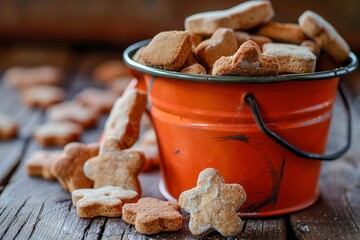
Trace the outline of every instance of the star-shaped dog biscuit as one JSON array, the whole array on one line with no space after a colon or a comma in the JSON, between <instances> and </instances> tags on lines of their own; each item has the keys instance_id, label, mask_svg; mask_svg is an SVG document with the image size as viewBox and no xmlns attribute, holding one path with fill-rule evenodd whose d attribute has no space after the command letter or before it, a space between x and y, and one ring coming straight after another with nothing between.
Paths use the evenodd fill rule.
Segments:
<instances>
[{"instance_id":1,"label":"star-shaped dog biscuit","mask_svg":"<svg viewBox=\"0 0 360 240\"><path fill-rule=\"evenodd\" d=\"M212 71L212 75L235 76L254 76L273 75L277 75L279 71L280 67L279 61L276 57L263 54L262 53L258 45L252 40L248 40L242 44L238 50L234 55L226 57L224 56L220 58L214 63Z\"/></svg>"},{"instance_id":2,"label":"star-shaped dog biscuit","mask_svg":"<svg viewBox=\"0 0 360 240\"><path fill-rule=\"evenodd\" d=\"M246 199L246 194L242 186L238 184L226 184L218 172L218 171L212 168L207 168L199 174L197 185L195 188L185 191L179 196L179 203L181 207L191 215L189 225L190 231L196 236L203 236L214 230L218 231L222 235L227 237L236 235L242 230L242 221L236 212L245 201Z\"/></svg>"},{"instance_id":3,"label":"star-shaped dog biscuit","mask_svg":"<svg viewBox=\"0 0 360 240\"><path fill-rule=\"evenodd\" d=\"M90 188L93 184L91 180L86 177L83 171L83 167L86 161L91 158L98 155L99 149L99 144L83 144L74 142L66 145L64 149L64 154L52 165L51 170L53 174L59 181L63 188L71 193L76 189L83 188Z\"/></svg>"},{"instance_id":4,"label":"star-shaped dog biscuit","mask_svg":"<svg viewBox=\"0 0 360 240\"><path fill-rule=\"evenodd\" d=\"M174 202L164 201L153 198L147 197L141 199L136 203L126 204L123 206L122 219L127 223L135 225L136 230L140 233L145 234L153 234L158 233L162 231L176 231L182 228L183 217L180 213L180 207L178 203Z\"/></svg>"},{"instance_id":5,"label":"star-shaped dog biscuit","mask_svg":"<svg viewBox=\"0 0 360 240\"><path fill-rule=\"evenodd\" d=\"M137 177L145 162L145 157L143 153L135 150L120 150L117 139L109 138L102 145L102 151L99 156L93 158L86 162L84 166L84 171L86 176L94 181L94 188L97 188L108 185L118 186L124 189L133 190L137 192L141 195L141 189L139 181Z\"/></svg>"},{"instance_id":6,"label":"star-shaped dog biscuit","mask_svg":"<svg viewBox=\"0 0 360 240\"><path fill-rule=\"evenodd\" d=\"M139 196L137 192L130 190L125 190L119 187L113 186L105 186L105 187L94 189L90 188L84 189L78 189L72 192L72 198L74 206L77 208L77 215L82 218L92 218L97 216L116 217L121 216L122 212L122 208L124 203L129 203L136 202Z\"/></svg>"}]
</instances>

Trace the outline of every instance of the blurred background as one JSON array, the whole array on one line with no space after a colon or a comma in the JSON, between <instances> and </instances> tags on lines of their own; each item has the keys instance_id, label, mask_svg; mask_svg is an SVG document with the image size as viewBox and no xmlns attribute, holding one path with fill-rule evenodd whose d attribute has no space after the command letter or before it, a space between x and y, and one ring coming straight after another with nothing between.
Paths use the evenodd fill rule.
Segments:
<instances>
[{"instance_id":1,"label":"blurred background","mask_svg":"<svg viewBox=\"0 0 360 240\"><path fill-rule=\"evenodd\" d=\"M110 0L94 1L96 0L0 0L0 68L3 69L17 64L24 65L40 64L44 62L59 65L66 64L69 57L73 58L85 52L101 52L120 59L122 50L127 46L137 41L152 37L160 31L169 30L183 30L184 17L198 12L229 8L242 2L233 0L198 0L194 1L140 0L124 0L120 1ZM360 51L360 4L360 0L304 0L300 1L292 0L272 0L276 14L275 21L296 23L298 18L305 10L310 9L318 13L334 25L351 46L352 50L358 55ZM359 77L352 77L351 83L348 83L352 92L356 95L360 93L359 81L354 81Z\"/></svg>"}]
</instances>

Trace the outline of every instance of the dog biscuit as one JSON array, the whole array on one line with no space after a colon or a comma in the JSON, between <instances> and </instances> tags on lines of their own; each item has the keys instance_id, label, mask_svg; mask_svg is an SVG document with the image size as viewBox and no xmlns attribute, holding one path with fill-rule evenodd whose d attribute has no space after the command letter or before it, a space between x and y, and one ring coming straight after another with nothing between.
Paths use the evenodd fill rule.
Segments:
<instances>
[{"instance_id":1,"label":"dog biscuit","mask_svg":"<svg viewBox=\"0 0 360 240\"><path fill-rule=\"evenodd\" d=\"M176 231L181 229L182 227L183 218L180 212L180 207L178 203L174 202L164 201L155 198L145 197L147 198L142 198L136 203L128 203L123 206L122 219L126 222L130 224L135 225L135 229L140 233L149 235L154 234L161 232Z\"/></svg>"},{"instance_id":2,"label":"dog biscuit","mask_svg":"<svg viewBox=\"0 0 360 240\"><path fill-rule=\"evenodd\" d=\"M304 32L309 38L314 39L316 43L336 61L336 62L341 63L345 62L349 58L350 48L347 43L336 30L332 25L319 15L314 12L310 11L305 11L299 18L299 23L301 27Z\"/></svg>"},{"instance_id":3,"label":"dog biscuit","mask_svg":"<svg viewBox=\"0 0 360 240\"><path fill-rule=\"evenodd\" d=\"M49 86L43 85L41 86L35 86L24 89L21 93L22 97L22 102L27 106L33 108L47 108L51 106L52 105L62 102L65 98L65 93L61 88L54 86Z\"/></svg>"},{"instance_id":4,"label":"dog biscuit","mask_svg":"<svg viewBox=\"0 0 360 240\"><path fill-rule=\"evenodd\" d=\"M190 53L183 67L183 69L191 65L198 63L198 62L195 55L195 48L193 48L193 49Z\"/></svg>"},{"instance_id":5,"label":"dog biscuit","mask_svg":"<svg viewBox=\"0 0 360 240\"><path fill-rule=\"evenodd\" d=\"M214 62L218 59L223 56L229 56L235 53L238 50L237 41L233 30L228 28L219 28L211 37L211 38L204 41L199 44L196 48L195 53L196 57L201 64L208 68L213 66Z\"/></svg>"},{"instance_id":6,"label":"dog biscuit","mask_svg":"<svg viewBox=\"0 0 360 240\"><path fill-rule=\"evenodd\" d=\"M90 179L94 181L94 188L97 188L109 185L122 187L124 189L137 191L141 197L141 187L138 179L138 175L143 167L145 162L145 157L143 153L135 150L121 150L118 145L118 140L110 138L102 143L100 155L89 160L88 160L84 166L85 175Z\"/></svg>"},{"instance_id":7,"label":"dog biscuit","mask_svg":"<svg viewBox=\"0 0 360 240\"><path fill-rule=\"evenodd\" d=\"M47 116L51 121L64 122L70 122L78 124L86 128L91 128L96 126L99 115L98 111L92 108L83 105L77 102L68 101L53 106L47 109Z\"/></svg>"},{"instance_id":8,"label":"dog biscuit","mask_svg":"<svg viewBox=\"0 0 360 240\"><path fill-rule=\"evenodd\" d=\"M235 236L240 233L243 225L240 218L236 212L245 201L246 199L246 192L240 184L226 184L218 172L218 171L212 168L206 168L199 175L196 187L192 189L182 192L179 198L179 203L182 208L190 214L190 218L189 227L191 232L196 236L203 236L214 230L218 231L222 235L226 237Z\"/></svg>"},{"instance_id":9,"label":"dog biscuit","mask_svg":"<svg viewBox=\"0 0 360 240\"><path fill-rule=\"evenodd\" d=\"M298 44L299 44L307 38L303 31L302 30L299 25L290 23L285 23L270 22L260 27L256 34L268 37L277 42L291 43Z\"/></svg>"},{"instance_id":10,"label":"dog biscuit","mask_svg":"<svg viewBox=\"0 0 360 240\"><path fill-rule=\"evenodd\" d=\"M235 30L248 30L268 22L272 19L274 15L274 11L270 1L247 1L249 2L242 3L232 8L225 10L206 12L195 14L190 16L185 19L185 29L191 33L191 34L206 35L208 36L214 33L217 29L222 27L231 28Z\"/></svg>"},{"instance_id":11,"label":"dog biscuit","mask_svg":"<svg viewBox=\"0 0 360 240\"><path fill-rule=\"evenodd\" d=\"M307 47L318 57L319 57L321 50L318 44L315 42L311 40L305 40L299 45Z\"/></svg>"},{"instance_id":12,"label":"dog biscuit","mask_svg":"<svg viewBox=\"0 0 360 240\"><path fill-rule=\"evenodd\" d=\"M125 190L119 187L113 186L107 186L95 189L89 188L73 190L72 194L72 198L73 204L77 210L77 215L82 218L93 218L97 216L114 217L118 217L122 215L122 210L123 204L136 202L138 199L138 193L134 191L130 190Z\"/></svg>"},{"instance_id":13,"label":"dog biscuit","mask_svg":"<svg viewBox=\"0 0 360 240\"><path fill-rule=\"evenodd\" d=\"M180 70L182 71L179 71L183 73L194 74L206 74L206 70L202 65L198 63L195 63L191 65Z\"/></svg>"},{"instance_id":14,"label":"dog biscuit","mask_svg":"<svg viewBox=\"0 0 360 240\"><path fill-rule=\"evenodd\" d=\"M272 42L273 41L269 38L264 36L257 35L253 35L246 32L240 31L235 31L235 36L239 47L245 42L249 40L251 40L255 42L260 48L261 49L264 44Z\"/></svg>"},{"instance_id":15,"label":"dog biscuit","mask_svg":"<svg viewBox=\"0 0 360 240\"><path fill-rule=\"evenodd\" d=\"M268 43L263 46L263 53L270 56L275 56L279 60L280 64L280 68L279 73L310 73L315 71L316 63L316 57L311 50L307 47L296 45L290 44L272 43Z\"/></svg>"},{"instance_id":16,"label":"dog biscuit","mask_svg":"<svg viewBox=\"0 0 360 240\"><path fill-rule=\"evenodd\" d=\"M105 114L110 112L113 105L117 98L117 96L112 92L108 90L104 90L93 88L87 88L83 90L83 91L76 95L76 101L82 104L87 107L92 108L93 108L98 112L105 113Z\"/></svg>"},{"instance_id":17,"label":"dog biscuit","mask_svg":"<svg viewBox=\"0 0 360 240\"><path fill-rule=\"evenodd\" d=\"M201 35L193 34L190 33L191 40L192 44L192 47L193 49L197 47L202 41L202 37Z\"/></svg>"},{"instance_id":18,"label":"dog biscuit","mask_svg":"<svg viewBox=\"0 0 360 240\"><path fill-rule=\"evenodd\" d=\"M115 60L108 60L102 63L95 68L93 72L93 78L97 81L101 83L106 84L110 83L115 79L123 77L128 77L129 75L128 71L125 65L122 61L113 59Z\"/></svg>"},{"instance_id":19,"label":"dog biscuit","mask_svg":"<svg viewBox=\"0 0 360 240\"><path fill-rule=\"evenodd\" d=\"M144 172L148 171L159 166L160 162L160 158L156 134L154 128L150 128L146 130L145 130L140 137L139 141L134 144L131 148L131 149L140 151L144 152L146 162L142 170Z\"/></svg>"},{"instance_id":20,"label":"dog biscuit","mask_svg":"<svg viewBox=\"0 0 360 240\"><path fill-rule=\"evenodd\" d=\"M36 142L40 145L45 147L50 146L56 146L61 147L71 142L80 140L81 135L83 131L82 127L77 124L72 123L68 122L49 122L40 126L35 130L34 135Z\"/></svg>"},{"instance_id":21,"label":"dog biscuit","mask_svg":"<svg viewBox=\"0 0 360 240\"><path fill-rule=\"evenodd\" d=\"M121 96L125 91L129 85L132 79L131 77L123 77L115 79L108 84L107 83L107 88L111 90L116 96Z\"/></svg>"},{"instance_id":22,"label":"dog biscuit","mask_svg":"<svg viewBox=\"0 0 360 240\"><path fill-rule=\"evenodd\" d=\"M45 179L51 180L55 180L57 178L52 174L51 169L51 167L54 162L61 157L63 152L61 151L39 151L34 153L33 153L31 157L27 160L26 165L26 169L29 176L41 177Z\"/></svg>"},{"instance_id":23,"label":"dog biscuit","mask_svg":"<svg viewBox=\"0 0 360 240\"><path fill-rule=\"evenodd\" d=\"M45 66L40 66L34 67L29 69L27 74L33 78L31 86L32 85L42 85L40 84L47 85L58 85L61 81L63 76L62 72L59 68L54 66L44 65Z\"/></svg>"},{"instance_id":24,"label":"dog biscuit","mask_svg":"<svg viewBox=\"0 0 360 240\"><path fill-rule=\"evenodd\" d=\"M28 68L24 67L11 67L5 71L2 77L3 78L3 82L8 86L12 88L20 89L26 87L27 87L29 80L28 81L29 78L27 74L28 70Z\"/></svg>"},{"instance_id":25,"label":"dog biscuit","mask_svg":"<svg viewBox=\"0 0 360 240\"><path fill-rule=\"evenodd\" d=\"M118 142L120 148L125 149L130 147L137 141L139 134L141 117L146 107L147 98L146 94L135 89L130 90L125 92L121 97L117 99L105 124L103 135L103 139L105 140L108 138L115 138Z\"/></svg>"},{"instance_id":26,"label":"dog biscuit","mask_svg":"<svg viewBox=\"0 0 360 240\"><path fill-rule=\"evenodd\" d=\"M132 57L133 60L141 64L144 64L141 58L141 54L142 52L146 47L147 46L143 46L139 48Z\"/></svg>"},{"instance_id":27,"label":"dog biscuit","mask_svg":"<svg viewBox=\"0 0 360 240\"><path fill-rule=\"evenodd\" d=\"M60 69L56 67L52 66L40 66L36 67L29 68L25 67L14 67L9 69L5 72L3 77L5 83L9 86L17 89L21 89L36 85L58 85L62 78L62 73Z\"/></svg>"},{"instance_id":28,"label":"dog biscuit","mask_svg":"<svg viewBox=\"0 0 360 240\"><path fill-rule=\"evenodd\" d=\"M17 136L18 129L18 125L17 124L13 119L6 115L0 113L0 139L6 140L14 138Z\"/></svg>"},{"instance_id":29,"label":"dog biscuit","mask_svg":"<svg viewBox=\"0 0 360 240\"><path fill-rule=\"evenodd\" d=\"M261 53L260 49L256 43L250 40L249 40L242 44L236 53L232 56L226 57L222 57L215 62L213 67L212 74L215 75L228 75L251 76L272 75L276 75L280 68L279 62L276 57L266 55Z\"/></svg>"},{"instance_id":30,"label":"dog biscuit","mask_svg":"<svg viewBox=\"0 0 360 240\"><path fill-rule=\"evenodd\" d=\"M141 60L145 65L156 68L173 71L179 71L185 63L191 51L192 47L192 43L191 38L189 33L184 31L168 31L166 32L162 32L156 35L145 49L141 52L140 56Z\"/></svg>"},{"instance_id":31,"label":"dog biscuit","mask_svg":"<svg viewBox=\"0 0 360 240\"><path fill-rule=\"evenodd\" d=\"M57 161L55 161L51 168L52 173L58 180L65 190L71 193L76 189L84 188L88 188L92 187L93 183L91 180L86 177L83 171L83 167L86 161L93 157L98 155L99 149L99 144L85 144L73 142L66 145L64 149L63 154Z\"/></svg>"}]
</instances>

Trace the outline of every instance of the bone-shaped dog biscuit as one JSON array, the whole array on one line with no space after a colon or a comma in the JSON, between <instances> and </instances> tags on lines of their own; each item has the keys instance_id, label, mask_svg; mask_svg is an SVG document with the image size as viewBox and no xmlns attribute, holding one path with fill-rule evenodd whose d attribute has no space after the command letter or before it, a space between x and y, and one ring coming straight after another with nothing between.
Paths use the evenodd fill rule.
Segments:
<instances>
[{"instance_id":1,"label":"bone-shaped dog biscuit","mask_svg":"<svg viewBox=\"0 0 360 240\"><path fill-rule=\"evenodd\" d=\"M139 133L140 129L140 123L141 117L146 108L147 98L146 94L135 89L133 89L124 93L121 97L117 99L105 124L103 135L103 139L112 138L117 140L118 144L121 149L125 149L131 147L135 143L138 138ZM102 148L99 150L102 151Z\"/></svg>"},{"instance_id":2,"label":"bone-shaped dog biscuit","mask_svg":"<svg viewBox=\"0 0 360 240\"><path fill-rule=\"evenodd\" d=\"M247 30L258 26L264 23L268 22L272 19L274 15L274 11L270 1L247 1L249 2L242 3L234 7L225 10L206 12L195 14L190 16L185 19L185 29L193 34L206 35L210 35L214 33L218 28L222 27L231 28L235 30Z\"/></svg>"},{"instance_id":3,"label":"bone-shaped dog biscuit","mask_svg":"<svg viewBox=\"0 0 360 240\"><path fill-rule=\"evenodd\" d=\"M285 23L270 22L260 27L260 28L257 32L258 35L260 35L268 37L275 41L288 43L292 43L299 44L307 38L303 31L302 30L299 25L290 23Z\"/></svg>"},{"instance_id":4,"label":"bone-shaped dog biscuit","mask_svg":"<svg viewBox=\"0 0 360 240\"><path fill-rule=\"evenodd\" d=\"M315 40L317 44L331 56L333 57L336 62L342 63L349 58L350 48L346 41L345 41L332 25L319 15L314 12L310 11L305 11L299 18L299 23L302 29L306 35Z\"/></svg>"}]
</instances>

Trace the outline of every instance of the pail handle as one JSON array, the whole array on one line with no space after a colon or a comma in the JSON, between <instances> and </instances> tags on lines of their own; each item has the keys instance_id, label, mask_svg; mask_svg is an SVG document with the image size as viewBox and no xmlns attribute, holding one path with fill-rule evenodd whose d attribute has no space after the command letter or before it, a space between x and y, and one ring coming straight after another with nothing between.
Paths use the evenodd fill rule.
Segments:
<instances>
[{"instance_id":1,"label":"pail handle","mask_svg":"<svg viewBox=\"0 0 360 240\"><path fill-rule=\"evenodd\" d=\"M340 83L338 89L340 93L341 99L343 100L345 109L348 117L347 122L347 131L346 144L341 149L334 153L328 154L319 154L306 152L299 149L294 146L269 129L266 125L263 120L260 112L255 98L253 94L248 94L245 96L245 100L250 107L254 118L257 125L260 130L274 141L279 144L292 153L299 157L308 159L317 160L322 160L329 161L334 160L342 156L349 148L351 144L351 134L352 130L351 113L349 101L346 96L341 82Z\"/></svg>"}]
</instances>

